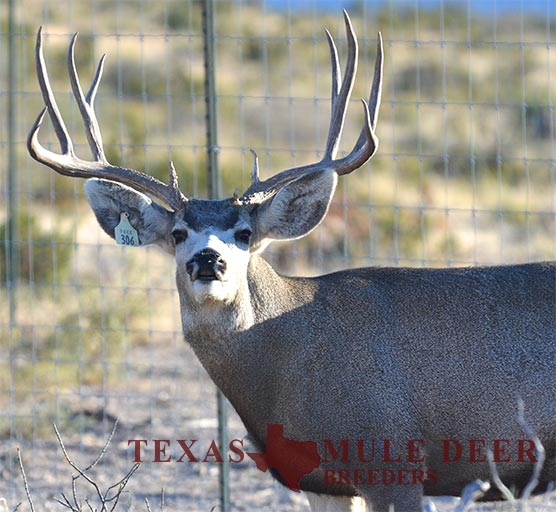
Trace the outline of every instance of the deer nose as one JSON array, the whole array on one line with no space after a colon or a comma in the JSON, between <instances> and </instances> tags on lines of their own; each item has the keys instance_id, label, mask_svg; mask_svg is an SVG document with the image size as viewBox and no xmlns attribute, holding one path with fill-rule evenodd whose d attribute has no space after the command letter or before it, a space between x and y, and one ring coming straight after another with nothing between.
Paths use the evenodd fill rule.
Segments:
<instances>
[{"instance_id":1,"label":"deer nose","mask_svg":"<svg viewBox=\"0 0 556 512\"><path fill-rule=\"evenodd\" d=\"M226 269L226 263L218 252L212 249L207 248L200 251L193 256L186 264L186 270L192 281L196 281L198 279L202 281L222 280L223 275Z\"/></svg>"}]
</instances>

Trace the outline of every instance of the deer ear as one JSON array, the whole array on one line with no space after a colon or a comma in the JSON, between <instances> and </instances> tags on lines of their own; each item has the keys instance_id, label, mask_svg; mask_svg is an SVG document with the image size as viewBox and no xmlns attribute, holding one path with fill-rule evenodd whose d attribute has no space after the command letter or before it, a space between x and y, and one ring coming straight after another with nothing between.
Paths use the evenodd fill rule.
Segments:
<instances>
[{"instance_id":1,"label":"deer ear","mask_svg":"<svg viewBox=\"0 0 556 512\"><path fill-rule=\"evenodd\" d=\"M256 211L256 218L257 234L260 242L276 240L289 240L299 238L307 234L319 224L327 213L337 182L337 174L332 170L322 170L304 175L282 187L276 194L261 204Z\"/></svg>"},{"instance_id":2,"label":"deer ear","mask_svg":"<svg viewBox=\"0 0 556 512\"><path fill-rule=\"evenodd\" d=\"M125 185L106 180L94 178L87 181L84 188L88 200L102 229L111 237L115 238L115 229L121 221L122 214L127 214L127 220L133 229L137 232L138 238L137 243L130 243L125 245L141 245L156 244L171 254L175 252L170 233L173 225L173 213L154 202L147 196Z\"/></svg>"}]
</instances>

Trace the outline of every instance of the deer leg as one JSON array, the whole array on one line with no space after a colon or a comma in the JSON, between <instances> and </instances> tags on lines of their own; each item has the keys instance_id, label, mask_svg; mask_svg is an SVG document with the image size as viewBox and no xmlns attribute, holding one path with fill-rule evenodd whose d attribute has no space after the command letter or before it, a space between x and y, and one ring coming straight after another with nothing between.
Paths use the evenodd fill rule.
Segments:
<instances>
[{"instance_id":1,"label":"deer leg","mask_svg":"<svg viewBox=\"0 0 556 512\"><path fill-rule=\"evenodd\" d=\"M390 486L382 486L357 488L357 490L363 498L366 506L366 512L422 512L422 502L423 492L421 486L410 486L392 485Z\"/></svg>"},{"instance_id":2,"label":"deer leg","mask_svg":"<svg viewBox=\"0 0 556 512\"><path fill-rule=\"evenodd\" d=\"M361 498L357 497L347 497L324 495L312 493L306 493L309 502L310 508L312 512L366 512L365 504Z\"/></svg>"}]
</instances>

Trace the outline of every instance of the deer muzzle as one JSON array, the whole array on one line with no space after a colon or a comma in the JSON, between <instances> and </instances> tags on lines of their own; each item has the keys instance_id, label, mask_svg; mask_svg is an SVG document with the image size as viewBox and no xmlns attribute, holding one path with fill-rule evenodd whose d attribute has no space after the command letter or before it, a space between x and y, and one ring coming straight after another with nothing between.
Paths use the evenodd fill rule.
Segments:
<instances>
[{"instance_id":1,"label":"deer muzzle","mask_svg":"<svg viewBox=\"0 0 556 512\"><path fill-rule=\"evenodd\" d=\"M190 277L192 282L197 280L202 281L207 281L222 280L226 267L226 263L218 252L211 249L203 249L194 255L186 264L186 270Z\"/></svg>"}]
</instances>

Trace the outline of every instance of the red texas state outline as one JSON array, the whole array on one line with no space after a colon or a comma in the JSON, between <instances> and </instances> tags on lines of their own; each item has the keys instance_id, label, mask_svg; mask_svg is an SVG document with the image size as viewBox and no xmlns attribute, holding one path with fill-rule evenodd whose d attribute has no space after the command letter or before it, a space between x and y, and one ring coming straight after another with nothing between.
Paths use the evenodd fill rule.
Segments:
<instances>
[{"instance_id":1,"label":"red texas state outline","mask_svg":"<svg viewBox=\"0 0 556 512\"><path fill-rule=\"evenodd\" d=\"M298 492L300 491L300 481L302 477L311 473L315 468L319 467L321 461L318 453L316 441L295 441L284 437L284 424L267 424L266 453L246 453L256 464L258 469L264 472L271 468L278 472L289 489Z\"/></svg>"}]
</instances>

